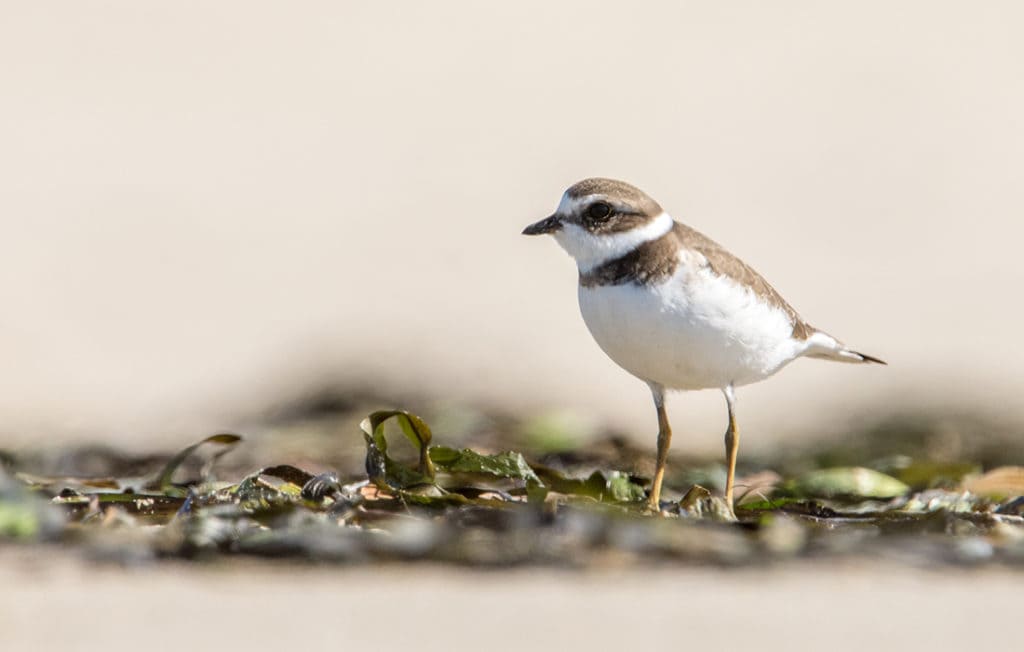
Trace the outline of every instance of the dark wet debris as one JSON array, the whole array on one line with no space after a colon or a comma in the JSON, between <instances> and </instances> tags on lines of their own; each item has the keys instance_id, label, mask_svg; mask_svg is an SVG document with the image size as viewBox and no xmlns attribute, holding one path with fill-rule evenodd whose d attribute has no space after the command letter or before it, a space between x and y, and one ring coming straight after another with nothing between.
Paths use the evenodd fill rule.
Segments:
<instances>
[{"instance_id":1,"label":"dark wet debris","mask_svg":"<svg viewBox=\"0 0 1024 652\"><path fill-rule=\"evenodd\" d=\"M404 411L372 413L357 431L342 435L362 449L360 462L331 470L302 468L301 464L251 465L248 471L222 461L245 449L240 435L222 434L206 438L169 457L133 459L114 450L105 466L101 448L86 448L84 474L69 451L48 467L37 458L5 454L0 474L0 538L13 542L53 542L77 549L91 558L137 564L172 558L207 560L236 556L342 563L425 560L479 566L538 564L570 567L662 563L738 566L804 559L870 557L923 566L939 564L1024 566L1024 469L1011 465L944 459L915 459L906 455L850 457L848 449L831 457L843 463L811 469L782 460L749 474L735 519L719 497L718 469L711 463L689 465L673 477L676 500L663 502L660 515L648 513L643 469L623 462L631 458L627 443L617 440L575 451L523 453L458 442L438 443L426 421Z\"/></svg>"}]
</instances>

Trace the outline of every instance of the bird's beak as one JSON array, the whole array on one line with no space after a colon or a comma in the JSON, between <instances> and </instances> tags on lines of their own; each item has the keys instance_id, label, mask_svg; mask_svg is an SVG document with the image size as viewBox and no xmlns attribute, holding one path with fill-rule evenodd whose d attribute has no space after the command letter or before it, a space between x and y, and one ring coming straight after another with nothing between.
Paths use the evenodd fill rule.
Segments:
<instances>
[{"instance_id":1,"label":"bird's beak","mask_svg":"<svg viewBox=\"0 0 1024 652\"><path fill-rule=\"evenodd\" d=\"M551 233L560 230L562 227L561 219L556 213L546 218L528 226L521 232L525 235L538 235Z\"/></svg>"}]
</instances>

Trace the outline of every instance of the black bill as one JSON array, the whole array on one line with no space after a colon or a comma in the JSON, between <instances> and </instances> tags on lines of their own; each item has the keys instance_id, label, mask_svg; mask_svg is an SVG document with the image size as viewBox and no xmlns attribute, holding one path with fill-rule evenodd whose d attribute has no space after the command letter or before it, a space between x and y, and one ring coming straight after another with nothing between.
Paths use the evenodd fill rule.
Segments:
<instances>
[{"instance_id":1,"label":"black bill","mask_svg":"<svg viewBox=\"0 0 1024 652\"><path fill-rule=\"evenodd\" d=\"M522 233L525 235L538 235L551 233L559 230L562 226L561 221L556 214L539 221L526 227Z\"/></svg>"}]
</instances>

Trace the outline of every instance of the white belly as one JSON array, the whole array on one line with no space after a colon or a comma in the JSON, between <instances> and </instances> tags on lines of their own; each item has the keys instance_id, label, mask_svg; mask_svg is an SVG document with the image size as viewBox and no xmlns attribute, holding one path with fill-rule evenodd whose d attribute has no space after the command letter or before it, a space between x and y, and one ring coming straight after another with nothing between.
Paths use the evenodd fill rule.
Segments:
<instances>
[{"instance_id":1,"label":"white belly","mask_svg":"<svg viewBox=\"0 0 1024 652\"><path fill-rule=\"evenodd\" d=\"M579 288L579 303L584 320L599 346L621 367L642 380L656 382L673 389L704 389L746 384L766 378L800 355L806 347L805 343L792 338L792 322L783 310L757 300L756 296L730 279L716 276L706 269L690 273L682 264L677 275L664 284L653 286L622 285Z\"/></svg>"}]
</instances>

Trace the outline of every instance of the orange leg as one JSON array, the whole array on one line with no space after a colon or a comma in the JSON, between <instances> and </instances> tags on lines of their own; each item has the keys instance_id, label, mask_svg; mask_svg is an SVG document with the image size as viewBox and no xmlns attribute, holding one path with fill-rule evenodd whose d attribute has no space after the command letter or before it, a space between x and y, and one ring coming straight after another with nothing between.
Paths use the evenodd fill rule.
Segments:
<instances>
[{"instance_id":1,"label":"orange leg","mask_svg":"<svg viewBox=\"0 0 1024 652\"><path fill-rule=\"evenodd\" d=\"M739 443L739 436L735 416L735 405L736 401L733 386L730 385L723 390L727 401L729 422L725 437L727 468L727 476L725 494L725 499L731 513L733 510L735 472Z\"/></svg>"},{"instance_id":2,"label":"orange leg","mask_svg":"<svg viewBox=\"0 0 1024 652\"><path fill-rule=\"evenodd\" d=\"M660 511L660 496L667 460L672 435L664 403L664 389L661 385L650 384L657 411L659 429L657 441L657 457L655 474L649 499L649 507L655 511Z\"/></svg>"}]
</instances>

